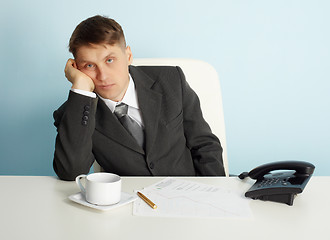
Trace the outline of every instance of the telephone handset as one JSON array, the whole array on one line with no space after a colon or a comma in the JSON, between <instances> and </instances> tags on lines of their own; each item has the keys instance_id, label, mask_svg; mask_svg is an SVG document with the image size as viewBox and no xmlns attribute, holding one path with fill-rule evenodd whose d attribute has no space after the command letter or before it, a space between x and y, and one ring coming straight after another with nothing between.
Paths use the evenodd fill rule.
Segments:
<instances>
[{"instance_id":1,"label":"telephone handset","mask_svg":"<svg viewBox=\"0 0 330 240\"><path fill-rule=\"evenodd\" d=\"M272 201L276 202L285 203L289 205L293 205L293 201L296 194L301 193L304 189L314 171L315 167L313 164L307 162L301 161L277 161L279 162L268 163L260 166L254 169L249 172L244 172L238 176L240 179L244 179L245 177L249 177L257 180L253 186L245 193L245 196L254 199L258 199L268 201ZM270 173L275 170L277 172ZM279 170L285 170L283 171L277 171ZM292 170L294 171L287 171Z\"/></svg>"}]
</instances>

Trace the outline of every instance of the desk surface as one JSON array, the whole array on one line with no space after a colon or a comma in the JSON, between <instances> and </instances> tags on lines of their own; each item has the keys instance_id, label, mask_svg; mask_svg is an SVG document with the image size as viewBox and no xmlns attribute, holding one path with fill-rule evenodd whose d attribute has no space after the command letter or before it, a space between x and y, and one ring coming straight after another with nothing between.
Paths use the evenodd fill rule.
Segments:
<instances>
[{"instance_id":1,"label":"desk surface","mask_svg":"<svg viewBox=\"0 0 330 240\"><path fill-rule=\"evenodd\" d=\"M85 207L70 201L67 196L78 192L78 188L74 182L61 181L54 177L32 177L0 176L0 186L1 192L0 203L0 235L2 239L108 239L197 239L201 240L208 239L255 239L265 235L265 239L317 239L330 239L329 222L328 217L330 213L330 177L312 177L302 194L297 195L293 206L277 203L254 200L250 202L253 218L241 220L235 219L185 218L138 217L132 215L132 204L127 205L113 210L103 212ZM185 178L189 180L240 190L242 194L254 183L250 180L244 181L232 177L228 178ZM153 177L123 177L123 191L131 193L135 190L148 186L162 179Z\"/></svg>"}]
</instances>

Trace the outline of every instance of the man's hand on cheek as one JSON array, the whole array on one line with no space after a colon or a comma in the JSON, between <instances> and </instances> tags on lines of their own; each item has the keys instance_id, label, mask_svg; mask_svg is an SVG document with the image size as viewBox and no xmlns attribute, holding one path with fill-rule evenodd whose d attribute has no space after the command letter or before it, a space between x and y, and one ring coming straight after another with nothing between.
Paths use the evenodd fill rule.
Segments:
<instances>
[{"instance_id":1,"label":"man's hand on cheek","mask_svg":"<svg viewBox=\"0 0 330 240\"><path fill-rule=\"evenodd\" d=\"M84 73L79 70L78 69L76 63L74 59L69 59L66 64L64 72L67 79L72 83L72 88L74 89L78 89L93 92L95 87L95 86L91 78Z\"/></svg>"}]
</instances>

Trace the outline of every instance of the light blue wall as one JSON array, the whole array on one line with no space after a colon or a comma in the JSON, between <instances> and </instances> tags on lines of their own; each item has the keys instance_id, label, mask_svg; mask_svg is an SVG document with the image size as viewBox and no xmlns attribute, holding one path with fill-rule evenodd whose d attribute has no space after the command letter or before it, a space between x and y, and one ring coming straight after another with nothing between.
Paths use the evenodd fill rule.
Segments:
<instances>
[{"instance_id":1,"label":"light blue wall","mask_svg":"<svg viewBox=\"0 0 330 240\"><path fill-rule=\"evenodd\" d=\"M53 175L52 160L56 130L53 126L52 112L66 99L70 85L65 79L63 71L66 60L70 55L67 50L68 40L75 26L85 18L98 14L110 16L118 21L124 28L128 44L131 46L135 57L168 57L191 58L207 61L215 67L219 74L222 87L228 146L228 154L231 173L240 173L265 162L288 159L294 159L310 161L316 165L316 175L329 175L330 165L330 80L330 2L314 0L307 1L299 0L236 0L231 1L219 0L189 0L185 1L175 0L160 1L150 0L129 1L95 0L91 1L59 0L54 1L36 0L24 1L1 1L0 16L0 89L1 93L0 138L0 174L21 175Z\"/></svg>"}]
</instances>

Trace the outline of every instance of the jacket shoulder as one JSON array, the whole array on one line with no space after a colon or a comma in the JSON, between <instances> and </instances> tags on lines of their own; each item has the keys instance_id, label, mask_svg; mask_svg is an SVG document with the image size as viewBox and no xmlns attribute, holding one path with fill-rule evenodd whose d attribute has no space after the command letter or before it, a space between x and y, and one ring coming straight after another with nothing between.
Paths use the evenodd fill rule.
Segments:
<instances>
[{"instance_id":1,"label":"jacket shoulder","mask_svg":"<svg viewBox=\"0 0 330 240\"><path fill-rule=\"evenodd\" d=\"M143 77L144 79L147 77L155 83L176 84L181 81L184 77L184 75L180 67L176 66L130 66L130 73L131 73L133 77L138 77L145 76Z\"/></svg>"}]
</instances>

